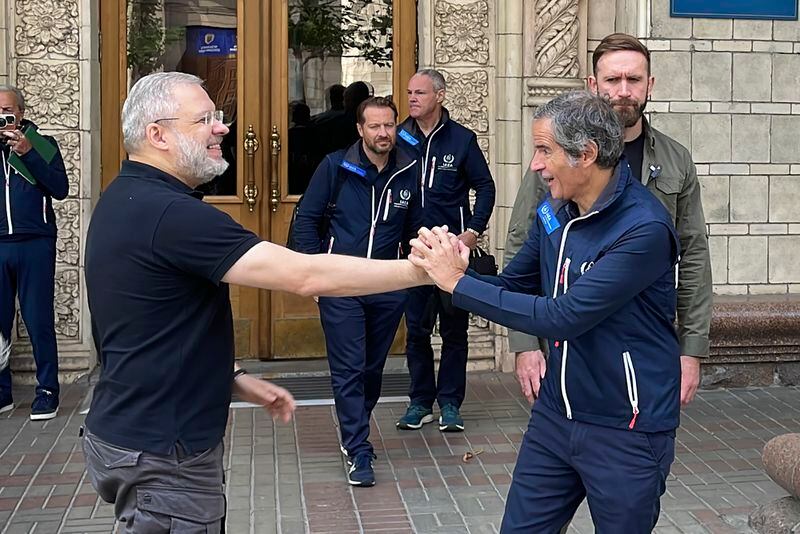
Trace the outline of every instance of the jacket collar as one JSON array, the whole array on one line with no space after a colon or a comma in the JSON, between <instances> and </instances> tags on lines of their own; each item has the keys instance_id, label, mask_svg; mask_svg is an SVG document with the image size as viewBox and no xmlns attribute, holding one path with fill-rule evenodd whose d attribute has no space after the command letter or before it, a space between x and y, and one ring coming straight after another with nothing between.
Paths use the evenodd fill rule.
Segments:
<instances>
[{"instance_id":1,"label":"jacket collar","mask_svg":"<svg viewBox=\"0 0 800 534\"><path fill-rule=\"evenodd\" d=\"M360 139L347 149L344 156L343 161L349 164L365 171L371 166L374 168L374 164L368 159L363 149L362 140ZM387 170L393 172L397 169L401 169L415 161L415 157L406 150L396 144L391 153L386 167L383 172Z\"/></svg>"},{"instance_id":2,"label":"jacket collar","mask_svg":"<svg viewBox=\"0 0 800 534\"><path fill-rule=\"evenodd\" d=\"M591 207L588 212L603 211L613 204L622 194L624 190L632 180L632 175L627 160L622 156L613 171L609 182ZM546 197L553 209L553 213L558 213L562 207L567 206L567 210L571 218L576 217L578 212L577 207L570 201L559 199L553 199L549 191Z\"/></svg>"},{"instance_id":3,"label":"jacket collar","mask_svg":"<svg viewBox=\"0 0 800 534\"><path fill-rule=\"evenodd\" d=\"M148 164L129 160L123 160L119 176L126 176L138 178L154 179L163 182L176 191L187 194L201 200L204 196L203 192L193 189L183 182L174 176Z\"/></svg>"},{"instance_id":4,"label":"jacket collar","mask_svg":"<svg viewBox=\"0 0 800 534\"><path fill-rule=\"evenodd\" d=\"M417 121L411 117L409 117L399 126L413 135L416 139L424 140L425 136L419 127ZM450 121L449 112L446 107L442 106L442 115L439 121L432 131L437 130L440 126L444 126Z\"/></svg>"}]
</instances>

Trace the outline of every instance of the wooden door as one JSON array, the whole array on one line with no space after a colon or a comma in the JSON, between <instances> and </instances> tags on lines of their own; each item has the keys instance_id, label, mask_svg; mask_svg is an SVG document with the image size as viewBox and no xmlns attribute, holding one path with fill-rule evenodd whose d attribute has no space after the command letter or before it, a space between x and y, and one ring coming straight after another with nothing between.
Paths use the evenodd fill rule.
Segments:
<instances>
[{"instance_id":1,"label":"wooden door","mask_svg":"<svg viewBox=\"0 0 800 534\"><path fill-rule=\"evenodd\" d=\"M114 178L125 155L120 132L120 111L129 88L140 76L155 70L179 70L203 77L212 100L224 111L231 130L226 139L230 171L205 186L205 200L231 215L245 227L276 243L285 243L290 217L316 165L316 159L302 156L303 149L316 144L314 131L301 135L306 104L308 120L317 119L331 107L324 90L335 83L348 85L357 79L368 81L375 95L393 94L402 118L406 113L405 86L416 67L416 1L382 0L348 10L336 2L313 0L216 0L212 3L189 0L159 3L151 0L102 0L101 5L101 185L104 189ZM240 358L287 358L324 356L325 348L316 306L311 298L232 286L231 295L236 334L236 355ZM366 37L371 24L395 36L389 49L380 38L367 47L351 37ZM311 21L321 17L327 22L314 29ZM371 53L372 60L366 60L358 53ZM361 52L346 45L362 46Z\"/></svg>"},{"instance_id":2,"label":"wooden door","mask_svg":"<svg viewBox=\"0 0 800 534\"><path fill-rule=\"evenodd\" d=\"M354 2L352 8L333 2L293 0L272 3L273 28L271 69L272 100L272 168L270 192L271 241L285 244L293 211L318 163L328 152L348 146L357 139L354 123L349 131L336 124L342 112L346 118L356 96L365 96L359 89L358 82L365 82L370 95L383 96L393 95L402 119L407 114L406 83L416 68L416 1L380 0L368 3ZM273 358L303 358L325 355L325 346L317 309L313 300L275 291L268 309L271 333L267 349ZM368 34L384 33L389 37L370 40ZM392 352L402 351L402 339L398 338Z\"/></svg>"},{"instance_id":3,"label":"wooden door","mask_svg":"<svg viewBox=\"0 0 800 534\"><path fill-rule=\"evenodd\" d=\"M270 223L265 215L266 170L269 159L265 140L270 112L270 85L262 82L269 67L268 40L264 33L269 26L268 0L218 0L213 3L199 3L195 0L179 2L154 2L150 0L104 0L101 4L101 188L107 187L117 174L121 162L126 156L122 146L120 112L130 86L145 74L161 70L189 72L205 80L207 90L219 109L223 110L230 132L223 141L224 156L231 164L227 172L201 187L206 194L205 201L228 213L245 227L264 236ZM268 325L268 317L260 312L270 297L267 291L231 286L231 300L234 313L237 358L262 356L262 324Z\"/></svg>"}]
</instances>

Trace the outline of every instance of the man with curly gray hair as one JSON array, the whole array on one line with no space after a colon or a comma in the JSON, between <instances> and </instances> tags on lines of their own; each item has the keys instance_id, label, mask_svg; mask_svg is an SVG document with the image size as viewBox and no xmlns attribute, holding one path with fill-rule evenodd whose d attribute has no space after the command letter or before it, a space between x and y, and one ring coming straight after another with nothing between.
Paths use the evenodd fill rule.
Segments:
<instances>
[{"instance_id":1,"label":"man with curly gray hair","mask_svg":"<svg viewBox=\"0 0 800 534\"><path fill-rule=\"evenodd\" d=\"M597 532L647 533L656 525L667 476L674 457L674 439L680 411L680 347L673 323L676 311L675 283L680 244L668 211L633 175L623 153L623 124L606 98L585 92L562 94L537 110L533 123L534 155L532 166L548 184L549 194L537 210L537 218L521 250L499 277L489 277L465 272L470 252L440 228L422 229L411 259L418 266L424 268L439 288L453 294L452 304L507 327L549 340L549 372L545 375L519 453L501 529L502 533L556 532L567 523L586 496Z\"/></svg>"}]
</instances>

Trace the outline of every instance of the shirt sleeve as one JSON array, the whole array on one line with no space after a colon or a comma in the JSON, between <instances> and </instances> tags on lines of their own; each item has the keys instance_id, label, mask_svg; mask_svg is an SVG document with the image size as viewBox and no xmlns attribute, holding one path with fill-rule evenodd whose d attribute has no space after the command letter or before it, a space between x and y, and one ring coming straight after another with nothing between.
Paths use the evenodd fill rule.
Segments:
<instances>
[{"instance_id":1,"label":"shirt sleeve","mask_svg":"<svg viewBox=\"0 0 800 534\"><path fill-rule=\"evenodd\" d=\"M187 195L185 199L176 200L169 205L163 214L154 234L152 248L154 254L180 271L209 280L215 284L219 284L226 273L247 251L262 240L254 233L244 228L226 213L196 198Z\"/></svg>"}]
</instances>

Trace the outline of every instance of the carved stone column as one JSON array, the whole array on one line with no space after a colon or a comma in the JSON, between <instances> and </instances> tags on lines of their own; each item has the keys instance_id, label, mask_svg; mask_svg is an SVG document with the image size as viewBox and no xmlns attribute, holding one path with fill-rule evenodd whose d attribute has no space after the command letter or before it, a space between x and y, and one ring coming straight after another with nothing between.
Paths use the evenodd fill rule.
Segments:
<instances>
[{"instance_id":1,"label":"carved stone column","mask_svg":"<svg viewBox=\"0 0 800 534\"><path fill-rule=\"evenodd\" d=\"M528 124L535 108L563 92L571 90L584 88L584 79L586 75L587 41L586 25L588 0L525 0L526 11L525 46L526 50L525 65L524 104L527 108L525 114ZM529 161L531 151L530 130L526 134L525 152L528 156L525 161Z\"/></svg>"},{"instance_id":2,"label":"carved stone column","mask_svg":"<svg viewBox=\"0 0 800 534\"><path fill-rule=\"evenodd\" d=\"M486 0L419 0L418 7L419 66L436 68L444 75L447 85L447 95L445 104L452 118L476 132L480 146L491 167L494 167L494 148L496 136L496 120L494 82L496 70L495 29L497 3ZM494 337L486 321L478 317L472 317L469 340L471 368L494 368ZM489 231L483 245L490 247L493 234Z\"/></svg>"},{"instance_id":3,"label":"carved stone column","mask_svg":"<svg viewBox=\"0 0 800 534\"><path fill-rule=\"evenodd\" d=\"M82 253L87 214L91 208L91 177L96 169L91 145L90 102L99 91L94 90L99 82L97 56L96 28L90 26L90 11L94 3L90 0L15 0L11 8L14 38L7 41L14 47L9 52L10 82L20 88L26 100L26 117L38 124L43 132L55 137L61 149L69 179L69 197L62 201L54 201L58 230L54 309L62 377L70 379L87 369L90 346L90 330L83 282ZM31 350L23 324L19 320L13 369L32 370Z\"/></svg>"}]
</instances>

